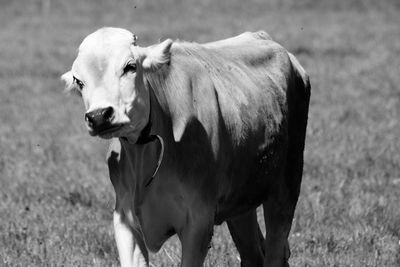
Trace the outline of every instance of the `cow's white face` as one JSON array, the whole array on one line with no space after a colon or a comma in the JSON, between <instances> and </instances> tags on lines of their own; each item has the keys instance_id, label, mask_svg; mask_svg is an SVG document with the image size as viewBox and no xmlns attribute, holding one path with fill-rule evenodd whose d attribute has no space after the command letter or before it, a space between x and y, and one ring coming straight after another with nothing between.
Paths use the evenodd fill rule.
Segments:
<instances>
[{"instance_id":1,"label":"cow's white face","mask_svg":"<svg viewBox=\"0 0 400 267\"><path fill-rule=\"evenodd\" d=\"M103 28L86 37L80 45L78 55L73 64L72 69L61 77L66 83L66 90L74 91L81 95L86 109L85 118L87 128L90 134L99 136L103 138L120 137L127 137L130 141L135 142L148 121L150 109L149 102L149 92L143 84L143 71L155 71L163 64L169 62L172 41L168 39L160 44L144 48L135 45L134 35L127 30L116 28Z\"/></svg>"}]
</instances>

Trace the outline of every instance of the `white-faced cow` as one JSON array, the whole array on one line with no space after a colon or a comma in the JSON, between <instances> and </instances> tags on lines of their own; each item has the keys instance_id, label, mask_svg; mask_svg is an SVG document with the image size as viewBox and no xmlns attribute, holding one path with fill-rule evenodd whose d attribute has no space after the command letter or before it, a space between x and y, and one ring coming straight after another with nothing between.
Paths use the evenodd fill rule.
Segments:
<instances>
[{"instance_id":1,"label":"white-faced cow","mask_svg":"<svg viewBox=\"0 0 400 267\"><path fill-rule=\"evenodd\" d=\"M122 266L148 266L148 250L156 252L171 235L177 234L182 244L181 266L188 267L202 266L213 234L213 226L226 221L241 258L241 266L288 266L289 251L288 238L302 180L303 156L310 92L308 76L295 57L270 38L265 32L247 33L225 40L203 44L167 40L148 47L137 46L135 36L127 30L115 28L103 28L86 37L80 46L78 55L70 71L63 75L68 90L77 91L82 97L86 109L85 120L90 134L111 140L108 158L109 174L116 193L116 205L114 215L115 237ZM266 238L262 235L257 221L256 208L263 204L266 229Z\"/></svg>"}]
</instances>

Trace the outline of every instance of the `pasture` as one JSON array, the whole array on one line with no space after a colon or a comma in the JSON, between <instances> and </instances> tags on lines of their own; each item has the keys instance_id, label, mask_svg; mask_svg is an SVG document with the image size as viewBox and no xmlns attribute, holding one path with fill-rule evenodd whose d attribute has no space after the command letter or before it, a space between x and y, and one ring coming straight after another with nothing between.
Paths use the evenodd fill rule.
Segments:
<instances>
[{"instance_id":1,"label":"pasture","mask_svg":"<svg viewBox=\"0 0 400 267\"><path fill-rule=\"evenodd\" d=\"M103 26L115 26L127 28L139 36L139 45L149 45L165 37L200 42L220 39L248 31L265 30L298 58L311 77L312 93L307 135L302 189L290 237L292 266L400 266L400 3L396 0L336 0L251 0L247 1L233 0L212 1L208 0L130 0L108 1L73 0L23 1L0 0L0 266L118 266L118 257L113 235L112 218L114 194L105 163L106 141L91 138L85 130L82 104L79 98L65 96L59 76L70 68L80 42L86 35ZM225 224L215 227L215 232L205 266L239 266L239 258ZM180 248L176 238L172 238L157 254L151 256L151 266L179 266Z\"/></svg>"}]
</instances>

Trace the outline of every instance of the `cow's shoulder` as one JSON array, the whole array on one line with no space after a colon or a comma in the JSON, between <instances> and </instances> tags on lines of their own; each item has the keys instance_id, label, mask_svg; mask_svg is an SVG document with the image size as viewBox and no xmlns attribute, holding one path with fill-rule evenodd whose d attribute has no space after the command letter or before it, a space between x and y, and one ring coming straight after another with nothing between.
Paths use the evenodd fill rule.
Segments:
<instances>
[{"instance_id":1,"label":"cow's shoulder","mask_svg":"<svg viewBox=\"0 0 400 267\"><path fill-rule=\"evenodd\" d=\"M232 135L232 139L242 139L250 136L259 125L266 124L279 124L282 117L281 110L284 106L288 78L290 74L290 62L287 51L264 32L251 33L247 32L232 38L215 42L203 44L176 41L171 48L171 62L167 72L165 67L164 72L150 79L150 84L162 92L158 95L165 95L165 102L171 112L175 140L180 140L187 122L196 117L208 134L215 133L222 121ZM267 121L272 117L276 122Z\"/></svg>"}]
</instances>

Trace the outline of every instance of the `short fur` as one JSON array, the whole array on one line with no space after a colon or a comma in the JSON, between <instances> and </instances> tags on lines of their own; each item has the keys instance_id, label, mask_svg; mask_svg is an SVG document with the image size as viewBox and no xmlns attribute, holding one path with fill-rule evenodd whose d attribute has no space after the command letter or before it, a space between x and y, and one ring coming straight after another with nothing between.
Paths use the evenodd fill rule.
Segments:
<instances>
[{"instance_id":1,"label":"short fur","mask_svg":"<svg viewBox=\"0 0 400 267\"><path fill-rule=\"evenodd\" d=\"M215 224L226 222L241 257L241 267L262 266L277 267L288 266L289 250L288 237L301 185L304 149L310 94L310 86L308 76L295 57L274 41L265 32L247 33L224 40L203 44L167 41L145 48L135 46L132 33L123 29L105 28L92 33L82 42L78 56L71 71L63 76L68 90L73 89L72 72L85 86L81 94L88 115L96 114L98 121L108 126L101 131L94 130L92 117L86 120L89 132L112 140L107 158L110 176L116 195L114 226L121 266L148 266L148 250L157 251L171 235L177 234L182 244L182 267L199 267L203 265ZM161 136L164 141L164 159L155 177L149 185L162 149L160 142L136 143L145 128L150 130L149 134ZM257 220L256 208L263 204L267 236L262 235ZM125 66L130 66L130 71L125 71Z\"/></svg>"},{"instance_id":2,"label":"short fur","mask_svg":"<svg viewBox=\"0 0 400 267\"><path fill-rule=\"evenodd\" d=\"M304 143L310 93L308 77L297 61L264 32L244 34L224 41L200 45L192 43L176 42L171 46L169 63L157 67L158 71L144 71L143 80L151 98L151 109L152 133L162 136L165 141L165 158L156 178L150 187L143 186L156 163L159 147L155 142L145 145L132 145L122 139L113 141L108 159L111 178L116 191L117 200L116 213L123 214L133 212L134 216L125 223L132 225L135 238L147 245L138 245L147 259L147 248L156 252L168 237L177 232L182 244L182 266L201 266L205 257L213 226L226 220L242 258L243 266L286 266L290 254L287 239L300 188L302 172ZM255 209L260 204L264 205L267 234L266 240L260 233L255 215Z\"/></svg>"}]
</instances>

